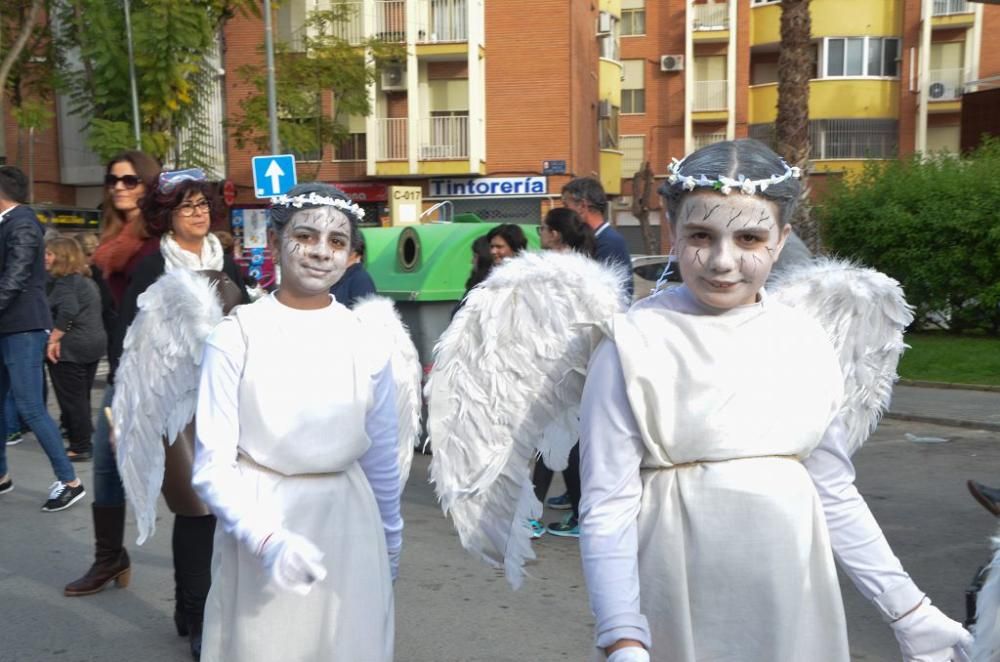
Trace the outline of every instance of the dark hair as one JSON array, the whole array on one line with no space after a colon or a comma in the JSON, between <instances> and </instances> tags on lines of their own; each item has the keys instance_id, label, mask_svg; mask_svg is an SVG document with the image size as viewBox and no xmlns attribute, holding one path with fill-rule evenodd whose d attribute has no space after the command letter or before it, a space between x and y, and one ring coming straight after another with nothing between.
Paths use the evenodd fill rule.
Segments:
<instances>
[{"instance_id":1,"label":"dark hair","mask_svg":"<svg viewBox=\"0 0 1000 662\"><path fill-rule=\"evenodd\" d=\"M27 177L23 171L15 166L8 165L0 166L0 196L19 204L23 204L27 203L29 185Z\"/></svg>"},{"instance_id":2,"label":"dark hair","mask_svg":"<svg viewBox=\"0 0 1000 662\"><path fill-rule=\"evenodd\" d=\"M577 202L585 205L591 209L598 211L603 215L606 211L607 207L607 199L606 194L602 185L597 179L586 177L573 179L562 188L562 194L570 197Z\"/></svg>"},{"instance_id":3,"label":"dark hair","mask_svg":"<svg viewBox=\"0 0 1000 662\"><path fill-rule=\"evenodd\" d=\"M490 236L487 234L476 238L471 247L473 258L473 264L472 271L465 284L466 290L470 290L487 278L493 266L493 261L490 252Z\"/></svg>"},{"instance_id":4,"label":"dark hair","mask_svg":"<svg viewBox=\"0 0 1000 662\"><path fill-rule=\"evenodd\" d=\"M330 206L316 203L303 202L300 206L281 204L272 205L269 209L269 219L273 230L280 236L290 219L298 212L309 209L315 209ZM290 198L312 194L351 203L350 198L338 188L330 184L312 182L300 184L291 189L286 195ZM352 211L338 207L332 208L344 214L349 221L351 238L350 242L351 248L355 245L356 237L360 235L358 224L362 219Z\"/></svg>"},{"instance_id":5,"label":"dark hair","mask_svg":"<svg viewBox=\"0 0 1000 662\"><path fill-rule=\"evenodd\" d=\"M494 237L499 236L505 240L515 254L522 252L527 246L527 239L520 225L508 223L497 226L490 230L487 235L488 241L492 241Z\"/></svg>"},{"instance_id":6,"label":"dark hair","mask_svg":"<svg viewBox=\"0 0 1000 662\"><path fill-rule=\"evenodd\" d=\"M595 257L596 243L593 229L584 222L578 213L566 207L558 207L550 210L546 215L542 223L551 230L558 233L563 244L575 251L590 257Z\"/></svg>"},{"instance_id":7,"label":"dark hair","mask_svg":"<svg viewBox=\"0 0 1000 662\"><path fill-rule=\"evenodd\" d=\"M120 152L107 163L105 175L110 174L114 165L119 163L126 162L130 164L145 186L146 195L155 190L161 166L155 158L144 152L135 150ZM112 190L105 186L102 207L101 240L103 241L118 234L126 219L115 207L113 203ZM139 205L142 209L143 200L139 200Z\"/></svg>"},{"instance_id":8,"label":"dark hair","mask_svg":"<svg viewBox=\"0 0 1000 662\"><path fill-rule=\"evenodd\" d=\"M358 254L362 261L364 261L366 252L366 243L363 234L359 231L355 232L352 232L351 243L351 252Z\"/></svg>"},{"instance_id":9,"label":"dark hair","mask_svg":"<svg viewBox=\"0 0 1000 662\"><path fill-rule=\"evenodd\" d=\"M698 150L683 160L678 175L699 178L702 174L712 181L722 175L737 180L740 175L751 180L766 179L786 173L786 164L781 157L763 143L752 138L715 143ZM756 195L776 203L779 209L778 227L783 227L791 217L798 203L802 185L797 178L789 177L782 182L769 185L765 192L758 190ZM683 200L690 194L714 189L696 186L692 191L685 190L681 180L671 184L668 180L660 187L659 191L664 200L671 224L676 222ZM743 195L734 191L731 195Z\"/></svg>"},{"instance_id":10,"label":"dark hair","mask_svg":"<svg viewBox=\"0 0 1000 662\"><path fill-rule=\"evenodd\" d=\"M152 189L142 200L141 208L146 229L149 235L153 237L159 237L172 230L172 214L192 193L201 192L209 203L211 216L216 210L216 201L212 184L207 181L191 180L184 180L171 189L169 193L164 193L157 189Z\"/></svg>"}]
</instances>

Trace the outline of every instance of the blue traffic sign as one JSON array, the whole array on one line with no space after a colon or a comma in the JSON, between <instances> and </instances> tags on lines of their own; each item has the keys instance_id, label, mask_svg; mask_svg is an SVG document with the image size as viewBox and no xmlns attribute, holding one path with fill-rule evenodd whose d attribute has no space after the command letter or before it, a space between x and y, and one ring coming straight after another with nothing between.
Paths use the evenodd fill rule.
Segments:
<instances>
[{"instance_id":1,"label":"blue traffic sign","mask_svg":"<svg viewBox=\"0 0 1000 662\"><path fill-rule=\"evenodd\" d=\"M285 194L297 184L297 179L294 156L289 154L280 155L258 156L252 158L252 163L255 197L260 198L267 198Z\"/></svg>"}]
</instances>

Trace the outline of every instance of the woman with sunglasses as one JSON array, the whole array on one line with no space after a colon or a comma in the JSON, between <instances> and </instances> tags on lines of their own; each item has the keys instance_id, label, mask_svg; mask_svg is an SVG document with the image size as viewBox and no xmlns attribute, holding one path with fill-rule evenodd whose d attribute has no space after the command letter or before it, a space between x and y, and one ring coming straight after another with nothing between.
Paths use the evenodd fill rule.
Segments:
<instances>
[{"instance_id":1,"label":"woman with sunglasses","mask_svg":"<svg viewBox=\"0 0 1000 662\"><path fill-rule=\"evenodd\" d=\"M125 151L113 157L106 167L101 237L92 257L95 274L106 282L113 306L103 317L108 338L109 375L101 406L101 412L111 404L114 392L114 374L121 351L121 340L118 336L117 312L132 274L141 260L158 249L158 240L150 237L143 219L141 202L147 192L155 189L160 170L159 164L152 156L140 151ZM110 444L110 429L103 415L98 415L92 440L93 465L93 493L92 516L95 534L95 560L85 574L65 586L64 595L71 597L91 595L99 592L113 581L120 587L126 587L130 579L130 560L123 544L125 520L125 495Z\"/></svg>"},{"instance_id":2,"label":"woman with sunglasses","mask_svg":"<svg viewBox=\"0 0 1000 662\"><path fill-rule=\"evenodd\" d=\"M211 186L200 168L161 173L157 188L143 200L143 215L148 235L159 239L159 251L145 258L137 267L122 301L119 326L122 338L138 313L138 298L164 274L180 269L223 272L239 289L244 302L248 301L241 272L229 253L224 251L218 238L210 230L214 198ZM180 636L189 636L193 659L200 658L202 625L205 601L211 582L211 563L216 519L191 487L194 436L184 431L167 450L162 492L169 508L175 515L172 540L175 580L175 625ZM127 397L128 384L124 380L117 385L123 399ZM176 328L175 333L187 333L186 329ZM177 325L181 327L184 322L178 318Z\"/></svg>"}]
</instances>

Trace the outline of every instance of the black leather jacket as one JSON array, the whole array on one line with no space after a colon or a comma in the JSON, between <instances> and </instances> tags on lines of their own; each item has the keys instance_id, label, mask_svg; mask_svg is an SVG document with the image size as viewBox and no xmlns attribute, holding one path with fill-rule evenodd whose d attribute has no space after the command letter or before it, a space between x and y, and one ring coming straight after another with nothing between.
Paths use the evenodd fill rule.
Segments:
<instances>
[{"instance_id":1,"label":"black leather jacket","mask_svg":"<svg viewBox=\"0 0 1000 662\"><path fill-rule=\"evenodd\" d=\"M42 227L32 210L26 206L20 205L7 211L0 222L0 334L52 329L52 320L45 289L47 278L44 262L44 236Z\"/></svg>"}]
</instances>

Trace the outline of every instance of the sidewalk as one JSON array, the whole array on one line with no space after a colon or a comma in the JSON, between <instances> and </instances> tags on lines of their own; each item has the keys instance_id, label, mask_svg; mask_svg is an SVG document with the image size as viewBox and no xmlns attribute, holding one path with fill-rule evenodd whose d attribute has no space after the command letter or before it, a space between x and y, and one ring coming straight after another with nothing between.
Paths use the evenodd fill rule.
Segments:
<instances>
[{"instance_id":1,"label":"sidewalk","mask_svg":"<svg viewBox=\"0 0 1000 662\"><path fill-rule=\"evenodd\" d=\"M960 427L994 430L1000 430L1000 392L920 387L897 384L894 388L892 402L887 417L905 420Z\"/></svg>"}]
</instances>

